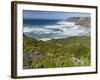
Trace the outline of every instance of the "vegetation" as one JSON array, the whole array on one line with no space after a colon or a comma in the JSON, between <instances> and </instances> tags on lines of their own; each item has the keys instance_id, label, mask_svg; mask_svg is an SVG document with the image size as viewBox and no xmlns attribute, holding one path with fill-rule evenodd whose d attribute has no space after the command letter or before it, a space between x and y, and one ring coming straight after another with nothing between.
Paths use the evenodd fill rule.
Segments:
<instances>
[{"instance_id":1,"label":"vegetation","mask_svg":"<svg viewBox=\"0 0 100 80\"><path fill-rule=\"evenodd\" d=\"M24 35L23 40L23 48L24 54L23 63L24 61L23 67L24 69L39 68L48 68L63 67L67 67L84 66L90 66L91 61L90 58L91 54L90 56L90 37L88 36L74 36L66 38L60 39L47 40L47 41L38 40L28 37Z\"/></svg>"}]
</instances>

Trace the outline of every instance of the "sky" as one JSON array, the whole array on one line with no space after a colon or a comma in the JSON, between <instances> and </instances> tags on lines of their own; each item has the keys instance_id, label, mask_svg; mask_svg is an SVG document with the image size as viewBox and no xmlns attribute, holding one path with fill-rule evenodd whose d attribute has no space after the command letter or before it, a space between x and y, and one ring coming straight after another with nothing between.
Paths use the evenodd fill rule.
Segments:
<instances>
[{"instance_id":1,"label":"sky","mask_svg":"<svg viewBox=\"0 0 100 80\"><path fill-rule=\"evenodd\" d=\"M61 12L47 11L37 11L27 10L23 10L23 19L47 19L56 20L54 19L58 20L56 19L61 20L66 19L70 17L90 17L90 13L82 13L68 12Z\"/></svg>"}]
</instances>

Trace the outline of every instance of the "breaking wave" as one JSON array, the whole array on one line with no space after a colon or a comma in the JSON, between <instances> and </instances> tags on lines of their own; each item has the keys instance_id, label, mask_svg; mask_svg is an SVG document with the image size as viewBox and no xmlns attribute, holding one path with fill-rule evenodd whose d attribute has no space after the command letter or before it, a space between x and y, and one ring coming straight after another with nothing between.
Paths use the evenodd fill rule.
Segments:
<instances>
[{"instance_id":1,"label":"breaking wave","mask_svg":"<svg viewBox=\"0 0 100 80\"><path fill-rule=\"evenodd\" d=\"M24 34L31 37L41 40L45 40L43 41L53 39L63 38L71 36L76 36L85 35L90 32L89 31L88 29L87 31L87 28L83 26L79 25L75 25L75 23L71 22L60 21L55 24L51 25L45 25L39 26L41 25L37 26L39 25L36 26L34 25L30 27L31 26L25 26L24 29Z\"/></svg>"}]
</instances>

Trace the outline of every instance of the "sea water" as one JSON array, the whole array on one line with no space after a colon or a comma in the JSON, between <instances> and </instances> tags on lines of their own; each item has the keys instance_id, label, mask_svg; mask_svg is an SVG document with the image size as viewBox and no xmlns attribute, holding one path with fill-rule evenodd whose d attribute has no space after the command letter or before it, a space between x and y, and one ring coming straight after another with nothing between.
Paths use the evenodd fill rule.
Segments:
<instances>
[{"instance_id":1,"label":"sea water","mask_svg":"<svg viewBox=\"0 0 100 80\"><path fill-rule=\"evenodd\" d=\"M79 25L77 25L73 22L67 22L63 20L55 20L41 19L24 19L23 22L23 32L26 36L34 38L38 40L43 40L43 41L47 40L56 39L62 38L66 38L70 36L78 36L90 34L89 31L90 33L90 29L85 26Z\"/></svg>"}]
</instances>

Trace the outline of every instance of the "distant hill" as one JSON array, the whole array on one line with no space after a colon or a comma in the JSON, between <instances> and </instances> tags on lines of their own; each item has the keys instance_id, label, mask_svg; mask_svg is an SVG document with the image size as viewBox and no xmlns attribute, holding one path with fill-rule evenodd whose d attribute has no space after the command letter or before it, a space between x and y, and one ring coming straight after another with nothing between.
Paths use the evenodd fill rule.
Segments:
<instances>
[{"instance_id":1,"label":"distant hill","mask_svg":"<svg viewBox=\"0 0 100 80\"><path fill-rule=\"evenodd\" d=\"M90 27L91 25L90 26L91 22L90 17L71 17L67 19L64 21L69 22L75 22L75 24L80 25L87 27Z\"/></svg>"}]
</instances>

